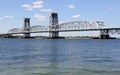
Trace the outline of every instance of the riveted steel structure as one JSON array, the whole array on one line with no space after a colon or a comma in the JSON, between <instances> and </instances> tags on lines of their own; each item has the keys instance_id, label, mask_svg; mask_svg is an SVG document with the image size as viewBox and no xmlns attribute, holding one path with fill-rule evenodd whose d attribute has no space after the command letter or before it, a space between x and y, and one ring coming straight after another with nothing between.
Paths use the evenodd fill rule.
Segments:
<instances>
[{"instance_id":1,"label":"riveted steel structure","mask_svg":"<svg viewBox=\"0 0 120 75\"><path fill-rule=\"evenodd\" d=\"M30 31L29 33L30 29L29 30L30 26L30 18L25 18L24 21L24 31L26 31L26 33L24 33L24 37L27 38L31 37L30 36Z\"/></svg>"},{"instance_id":2,"label":"riveted steel structure","mask_svg":"<svg viewBox=\"0 0 120 75\"><path fill-rule=\"evenodd\" d=\"M75 31L101 31L99 30L103 29L104 25L103 22L99 21L75 21L71 22L66 22L58 24L52 26L44 25L37 25L29 27L29 29L23 28L14 28L9 30L8 33L16 34L19 33L34 33L47 32L51 32L56 31L60 32Z\"/></svg>"},{"instance_id":3,"label":"riveted steel structure","mask_svg":"<svg viewBox=\"0 0 120 75\"><path fill-rule=\"evenodd\" d=\"M91 30L92 31L93 30L100 29L104 27L104 23L100 21L75 21L71 22L66 22L59 24L58 24L53 27L59 31L59 32L62 31L84 31L85 29L85 31L89 30L87 31Z\"/></svg>"},{"instance_id":4,"label":"riveted steel structure","mask_svg":"<svg viewBox=\"0 0 120 75\"><path fill-rule=\"evenodd\" d=\"M49 34L51 38L58 38L59 36L59 30L58 32L56 26L58 23L58 14L55 12L51 12L50 15L49 22L50 30Z\"/></svg>"},{"instance_id":5,"label":"riveted steel structure","mask_svg":"<svg viewBox=\"0 0 120 75\"><path fill-rule=\"evenodd\" d=\"M120 28L104 28L100 30L100 38L102 39L106 39L110 38L110 34L120 34Z\"/></svg>"}]
</instances>

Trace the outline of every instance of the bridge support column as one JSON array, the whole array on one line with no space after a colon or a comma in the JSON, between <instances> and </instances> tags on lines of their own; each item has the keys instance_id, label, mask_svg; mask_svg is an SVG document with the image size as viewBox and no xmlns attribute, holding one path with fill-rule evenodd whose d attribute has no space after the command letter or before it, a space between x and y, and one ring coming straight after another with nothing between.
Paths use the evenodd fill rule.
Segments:
<instances>
[{"instance_id":1,"label":"bridge support column","mask_svg":"<svg viewBox=\"0 0 120 75\"><path fill-rule=\"evenodd\" d=\"M109 39L110 38L109 34L109 30L107 29L102 29L104 30L100 30L100 39Z\"/></svg>"},{"instance_id":2,"label":"bridge support column","mask_svg":"<svg viewBox=\"0 0 120 75\"><path fill-rule=\"evenodd\" d=\"M30 26L30 18L25 18L24 21L24 28L27 33L24 33L24 38L30 38L30 32L29 34L30 28L29 30Z\"/></svg>"},{"instance_id":3,"label":"bridge support column","mask_svg":"<svg viewBox=\"0 0 120 75\"><path fill-rule=\"evenodd\" d=\"M30 38L30 33L25 33L24 36L24 38Z\"/></svg>"},{"instance_id":4,"label":"bridge support column","mask_svg":"<svg viewBox=\"0 0 120 75\"><path fill-rule=\"evenodd\" d=\"M13 38L13 36L14 35L10 34L9 33L8 38Z\"/></svg>"},{"instance_id":5,"label":"bridge support column","mask_svg":"<svg viewBox=\"0 0 120 75\"><path fill-rule=\"evenodd\" d=\"M50 38L59 38L59 32L58 32L56 27L54 26L58 24L58 14L55 12L51 12L49 22L50 20L50 33L49 34Z\"/></svg>"},{"instance_id":6,"label":"bridge support column","mask_svg":"<svg viewBox=\"0 0 120 75\"><path fill-rule=\"evenodd\" d=\"M100 38L103 39L109 39L111 37L108 35L100 35Z\"/></svg>"},{"instance_id":7,"label":"bridge support column","mask_svg":"<svg viewBox=\"0 0 120 75\"><path fill-rule=\"evenodd\" d=\"M53 31L51 32L50 33L50 37L53 38L59 38L59 32L57 31Z\"/></svg>"}]
</instances>

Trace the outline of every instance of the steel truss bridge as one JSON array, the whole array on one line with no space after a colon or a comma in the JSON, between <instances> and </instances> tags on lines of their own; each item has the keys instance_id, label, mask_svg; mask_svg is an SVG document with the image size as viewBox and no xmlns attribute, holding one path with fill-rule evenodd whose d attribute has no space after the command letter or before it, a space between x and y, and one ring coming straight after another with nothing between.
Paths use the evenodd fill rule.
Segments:
<instances>
[{"instance_id":1,"label":"steel truss bridge","mask_svg":"<svg viewBox=\"0 0 120 75\"><path fill-rule=\"evenodd\" d=\"M60 32L75 31L102 31L104 35L105 33L106 35L106 30L110 31L109 32L109 33L114 34L120 34L120 28L105 28L103 22L99 21L75 21L71 22L67 22L59 24L52 26L45 25L47 26L43 25L40 25L32 26L28 28L14 28L9 30L8 33L9 34L16 34L31 33L36 33L49 32L56 31Z\"/></svg>"},{"instance_id":2,"label":"steel truss bridge","mask_svg":"<svg viewBox=\"0 0 120 75\"><path fill-rule=\"evenodd\" d=\"M101 35L116 34L120 34L120 28L105 28L105 26L103 22L99 21L74 21L72 22L67 22L58 24L53 26L41 25L32 26L28 28L14 28L9 30L8 33L4 34L0 34L2 35L17 34L33 33L40 33L47 32L51 32L56 31L54 32L58 31L56 32L61 32L76 31L101 31Z\"/></svg>"},{"instance_id":3,"label":"steel truss bridge","mask_svg":"<svg viewBox=\"0 0 120 75\"><path fill-rule=\"evenodd\" d=\"M2 34L0 34L0 36L12 36L14 34L24 34L26 38L27 37L30 37L30 33L41 33L48 32L52 35L49 36L53 38L58 38L59 36L59 32L63 32L78 31L100 31L100 38L110 38L109 35L110 34L120 34L120 28L106 28L103 22L101 21L76 21L70 22L58 23L58 20L57 13L52 13L50 19L50 25L40 25L30 26L30 20L29 18L25 18L24 23L24 28L15 28L8 30L8 33Z\"/></svg>"}]
</instances>

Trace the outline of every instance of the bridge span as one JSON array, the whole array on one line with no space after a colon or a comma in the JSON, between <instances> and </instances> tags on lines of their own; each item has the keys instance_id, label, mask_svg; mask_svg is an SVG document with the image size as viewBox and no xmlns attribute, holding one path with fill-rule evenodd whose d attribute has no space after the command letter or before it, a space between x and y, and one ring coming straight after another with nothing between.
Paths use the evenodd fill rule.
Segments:
<instances>
[{"instance_id":1,"label":"bridge span","mask_svg":"<svg viewBox=\"0 0 120 75\"><path fill-rule=\"evenodd\" d=\"M106 39L110 38L109 34L120 34L120 28L105 28L105 26L103 22L101 21L76 21L70 22L58 23L58 14L56 12L52 12L50 15L49 25L42 25L30 26L30 18L25 18L24 21L24 28L15 28L8 30L8 33L2 34L0 34L0 36L7 36L12 37L13 34L24 34L25 39L26 38L29 38L31 33L47 33L51 34L49 36L52 38L59 38L59 32L63 32L78 31L100 31L100 35L99 35L101 39Z\"/></svg>"}]
</instances>

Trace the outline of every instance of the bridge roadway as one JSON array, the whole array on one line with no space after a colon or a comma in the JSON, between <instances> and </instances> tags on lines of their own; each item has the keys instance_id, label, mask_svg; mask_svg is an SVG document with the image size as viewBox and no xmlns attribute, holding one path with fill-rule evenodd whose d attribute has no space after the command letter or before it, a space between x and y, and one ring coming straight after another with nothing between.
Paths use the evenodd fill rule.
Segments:
<instances>
[{"instance_id":1,"label":"bridge roadway","mask_svg":"<svg viewBox=\"0 0 120 75\"><path fill-rule=\"evenodd\" d=\"M38 31L32 32L34 31L28 31L18 32L8 33L0 34L0 36L5 35L18 34L32 33L44 33L56 31L60 32L64 32L77 31L97 31L108 30L110 32L108 33L114 34L115 33L120 34L120 28L102 28L98 29L80 29L66 30L50 30Z\"/></svg>"}]
</instances>

